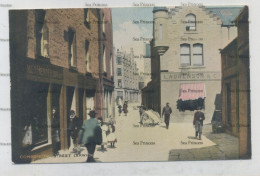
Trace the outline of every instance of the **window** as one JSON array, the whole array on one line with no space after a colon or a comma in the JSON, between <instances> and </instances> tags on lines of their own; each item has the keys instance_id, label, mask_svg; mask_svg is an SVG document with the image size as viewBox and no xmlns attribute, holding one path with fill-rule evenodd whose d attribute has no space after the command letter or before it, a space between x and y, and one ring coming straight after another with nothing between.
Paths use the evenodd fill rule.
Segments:
<instances>
[{"instance_id":1,"label":"window","mask_svg":"<svg viewBox=\"0 0 260 176\"><path fill-rule=\"evenodd\" d=\"M35 28L36 46L36 58L40 57L38 56L48 58L49 56L49 32L47 27L45 23L45 19L46 11L44 10L35 10Z\"/></svg>"},{"instance_id":2,"label":"window","mask_svg":"<svg viewBox=\"0 0 260 176\"><path fill-rule=\"evenodd\" d=\"M181 62L181 66L187 66L191 64L190 55L190 45L188 44L181 44L180 47L180 54Z\"/></svg>"},{"instance_id":3,"label":"window","mask_svg":"<svg viewBox=\"0 0 260 176\"><path fill-rule=\"evenodd\" d=\"M113 57L111 53L110 58L110 76L113 76Z\"/></svg>"},{"instance_id":4,"label":"window","mask_svg":"<svg viewBox=\"0 0 260 176\"><path fill-rule=\"evenodd\" d=\"M102 29L105 34L105 19L104 14L103 12L102 19Z\"/></svg>"},{"instance_id":5,"label":"window","mask_svg":"<svg viewBox=\"0 0 260 176\"><path fill-rule=\"evenodd\" d=\"M106 48L107 47L103 46L103 71L106 72Z\"/></svg>"},{"instance_id":6,"label":"window","mask_svg":"<svg viewBox=\"0 0 260 176\"><path fill-rule=\"evenodd\" d=\"M121 57L117 57L117 64L120 65L121 65Z\"/></svg>"},{"instance_id":7,"label":"window","mask_svg":"<svg viewBox=\"0 0 260 176\"><path fill-rule=\"evenodd\" d=\"M121 70L121 68L117 68L117 75L120 76L122 75Z\"/></svg>"},{"instance_id":8,"label":"window","mask_svg":"<svg viewBox=\"0 0 260 176\"><path fill-rule=\"evenodd\" d=\"M189 14L187 15L186 15L185 19L186 27L186 31L192 31L196 30L196 16L193 14Z\"/></svg>"},{"instance_id":9,"label":"window","mask_svg":"<svg viewBox=\"0 0 260 176\"><path fill-rule=\"evenodd\" d=\"M201 44L194 44L193 47L193 65L201 65L205 64L203 62L203 45Z\"/></svg>"},{"instance_id":10,"label":"window","mask_svg":"<svg viewBox=\"0 0 260 176\"><path fill-rule=\"evenodd\" d=\"M46 57L44 58L49 58L49 32L47 27L46 24L44 24L42 29L41 32L42 36L41 34L41 56Z\"/></svg>"},{"instance_id":11,"label":"window","mask_svg":"<svg viewBox=\"0 0 260 176\"><path fill-rule=\"evenodd\" d=\"M122 88L120 87L122 87L122 82L120 78L118 81L118 87Z\"/></svg>"},{"instance_id":12,"label":"window","mask_svg":"<svg viewBox=\"0 0 260 176\"><path fill-rule=\"evenodd\" d=\"M89 72L90 70L90 65L89 50L89 42L87 39L85 42L85 54L86 68L86 72Z\"/></svg>"},{"instance_id":13,"label":"window","mask_svg":"<svg viewBox=\"0 0 260 176\"><path fill-rule=\"evenodd\" d=\"M90 27L90 18L89 9L84 9L84 23L89 29Z\"/></svg>"},{"instance_id":14,"label":"window","mask_svg":"<svg viewBox=\"0 0 260 176\"><path fill-rule=\"evenodd\" d=\"M70 29L69 32L69 66L74 67L76 66L76 38L75 33L74 31Z\"/></svg>"}]
</instances>

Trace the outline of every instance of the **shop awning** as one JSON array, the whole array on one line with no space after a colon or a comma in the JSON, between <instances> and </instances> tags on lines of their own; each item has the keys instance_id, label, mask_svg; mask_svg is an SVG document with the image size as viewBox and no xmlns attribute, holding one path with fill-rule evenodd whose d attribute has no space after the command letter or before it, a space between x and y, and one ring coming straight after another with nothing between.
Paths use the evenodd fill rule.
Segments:
<instances>
[{"instance_id":1,"label":"shop awning","mask_svg":"<svg viewBox=\"0 0 260 176\"><path fill-rule=\"evenodd\" d=\"M179 95L178 99L183 101L190 100L195 100L200 98L204 99L206 96L205 84L203 83L187 83L183 84L180 84Z\"/></svg>"}]
</instances>

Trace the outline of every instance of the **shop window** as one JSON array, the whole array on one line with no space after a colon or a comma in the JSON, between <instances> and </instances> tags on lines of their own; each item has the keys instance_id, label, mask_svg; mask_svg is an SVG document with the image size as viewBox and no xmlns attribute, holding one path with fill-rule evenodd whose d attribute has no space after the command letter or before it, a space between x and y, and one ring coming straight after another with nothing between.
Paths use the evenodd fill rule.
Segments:
<instances>
[{"instance_id":1,"label":"shop window","mask_svg":"<svg viewBox=\"0 0 260 176\"><path fill-rule=\"evenodd\" d=\"M76 67L76 36L74 31L70 29L69 32L69 66L72 67Z\"/></svg>"},{"instance_id":2,"label":"shop window","mask_svg":"<svg viewBox=\"0 0 260 176\"><path fill-rule=\"evenodd\" d=\"M90 27L90 16L89 9L84 9L84 23L89 29Z\"/></svg>"},{"instance_id":3,"label":"shop window","mask_svg":"<svg viewBox=\"0 0 260 176\"><path fill-rule=\"evenodd\" d=\"M117 68L117 75L120 76L122 75L121 70L121 68Z\"/></svg>"},{"instance_id":4,"label":"shop window","mask_svg":"<svg viewBox=\"0 0 260 176\"><path fill-rule=\"evenodd\" d=\"M90 70L90 66L89 51L89 42L87 39L85 42L85 56L86 68L86 72L89 72Z\"/></svg>"},{"instance_id":5,"label":"shop window","mask_svg":"<svg viewBox=\"0 0 260 176\"><path fill-rule=\"evenodd\" d=\"M190 45L188 44L181 44L180 47L180 54L181 62L181 66L189 66L191 62L190 59Z\"/></svg>"},{"instance_id":6,"label":"shop window","mask_svg":"<svg viewBox=\"0 0 260 176\"><path fill-rule=\"evenodd\" d=\"M193 65L199 66L204 65L203 60L203 45L201 44L194 44L193 47Z\"/></svg>"},{"instance_id":7,"label":"shop window","mask_svg":"<svg viewBox=\"0 0 260 176\"><path fill-rule=\"evenodd\" d=\"M195 31L196 29L196 16L193 14L189 14L187 15L186 15L185 19L186 27L186 31Z\"/></svg>"}]
</instances>

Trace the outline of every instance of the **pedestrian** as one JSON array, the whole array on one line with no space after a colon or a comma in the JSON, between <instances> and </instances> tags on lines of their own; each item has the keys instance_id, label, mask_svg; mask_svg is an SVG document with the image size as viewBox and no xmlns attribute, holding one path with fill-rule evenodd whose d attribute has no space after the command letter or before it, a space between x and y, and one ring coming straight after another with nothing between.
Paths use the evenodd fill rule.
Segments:
<instances>
[{"instance_id":1,"label":"pedestrian","mask_svg":"<svg viewBox=\"0 0 260 176\"><path fill-rule=\"evenodd\" d=\"M107 136L108 143L110 143L112 149L113 148L116 147L114 145L117 141L117 139L115 133L115 125L112 123L110 123L108 129L109 132Z\"/></svg>"},{"instance_id":2,"label":"pedestrian","mask_svg":"<svg viewBox=\"0 0 260 176\"><path fill-rule=\"evenodd\" d=\"M201 110L200 112L201 108L202 107L198 107L198 109L199 110L195 111L194 115L193 124L195 128L195 137L197 138L199 135L199 140L201 140L202 129L203 127L203 122L205 119L204 113Z\"/></svg>"},{"instance_id":3,"label":"pedestrian","mask_svg":"<svg viewBox=\"0 0 260 176\"><path fill-rule=\"evenodd\" d=\"M51 123L51 128L52 140L52 144L53 154L56 155L57 155L59 150L60 150L60 124L59 115L57 111L56 107L54 107L52 108Z\"/></svg>"},{"instance_id":4,"label":"pedestrian","mask_svg":"<svg viewBox=\"0 0 260 176\"><path fill-rule=\"evenodd\" d=\"M142 124L142 115L145 110L144 111L144 106L142 104L139 108L140 120L140 124Z\"/></svg>"},{"instance_id":5,"label":"pedestrian","mask_svg":"<svg viewBox=\"0 0 260 176\"><path fill-rule=\"evenodd\" d=\"M119 117L121 115L122 111L122 107L119 103L118 108Z\"/></svg>"},{"instance_id":6,"label":"pedestrian","mask_svg":"<svg viewBox=\"0 0 260 176\"><path fill-rule=\"evenodd\" d=\"M172 111L171 107L170 107L168 102L167 102L165 107L163 108L162 117L164 116L164 120L166 125L166 129L170 128L169 127L170 116L172 112Z\"/></svg>"},{"instance_id":7,"label":"pedestrian","mask_svg":"<svg viewBox=\"0 0 260 176\"><path fill-rule=\"evenodd\" d=\"M126 117L128 112L128 111L127 107L128 108L127 102L125 101L123 106L123 110L125 114Z\"/></svg>"},{"instance_id":8,"label":"pedestrian","mask_svg":"<svg viewBox=\"0 0 260 176\"><path fill-rule=\"evenodd\" d=\"M101 127L102 131L102 139L101 150L104 152L106 150L104 146L107 145L108 140L107 139L108 128L107 124L105 124L102 117L100 117L99 116L98 121Z\"/></svg>"},{"instance_id":9,"label":"pedestrian","mask_svg":"<svg viewBox=\"0 0 260 176\"><path fill-rule=\"evenodd\" d=\"M95 162L94 158L94 154L96 146L97 145L101 145L102 141L102 130L99 124L97 119L95 118L96 114L95 110L91 110L88 114L90 117L91 118L83 122L82 128L80 132L80 138L79 142L80 144L84 144L87 149L88 153L88 157L86 162Z\"/></svg>"},{"instance_id":10,"label":"pedestrian","mask_svg":"<svg viewBox=\"0 0 260 176\"><path fill-rule=\"evenodd\" d=\"M74 109L73 111L72 109L70 113L72 120L70 126L70 132L73 142L73 152L79 152L79 148L80 150L78 143L78 134L81 128L82 124L82 119L80 117L76 116Z\"/></svg>"}]
</instances>

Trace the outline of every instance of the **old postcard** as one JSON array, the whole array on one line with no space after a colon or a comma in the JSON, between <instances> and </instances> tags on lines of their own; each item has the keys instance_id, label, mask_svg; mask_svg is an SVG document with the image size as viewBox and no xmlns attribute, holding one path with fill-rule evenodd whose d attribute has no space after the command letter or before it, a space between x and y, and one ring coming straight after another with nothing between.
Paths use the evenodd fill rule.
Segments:
<instances>
[{"instance_id":1,"label":"old postcard","mask_svg":"<svg viewBox=\"0 0 260 176\"><path fill-rule=\"evenodd\" d=\"M183 3L179 6L155 6L151 4L141 8L137 3L135 7L121 8L90 8L9 10L10 67L11 71L11 105L12 161L17 164L32 163L57 163L163 161L237 160L244 159L251 159L250 75L249 66L249 8L245 5L219 6L206 6L196 3Z\"/></svg>"}]
</instances>

